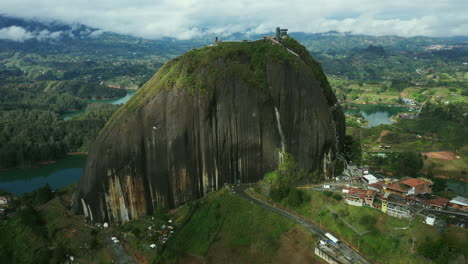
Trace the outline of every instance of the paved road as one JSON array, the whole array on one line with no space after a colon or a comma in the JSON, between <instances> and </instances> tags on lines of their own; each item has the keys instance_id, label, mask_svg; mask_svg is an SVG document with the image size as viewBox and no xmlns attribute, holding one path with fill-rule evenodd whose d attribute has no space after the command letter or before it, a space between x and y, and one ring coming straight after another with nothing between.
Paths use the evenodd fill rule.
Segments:
<instances>
[{"instance_id":1,"label":"paved road","mask_svg":"<svg viewBox=\"0 0 468 264\"><path fill-rule=\"evenodd\" d=\"M326 231L308 221L301 218L288 212L271 205L268 203L251 196L244 192L247 186L235 186L230 188L231 191L238 196L251 202L267 210L272 211L276 213L286 217L292 220L301 225L308 230L313 233L318 234L320 238L324 240L328 240L325 236ZM348 261L342 257L341 259L344 263L352 263L369 264L371 263L362 256L357 252L343 243L338 244L340 245L335 246L342 256L347 256L352 258L352 261Z\"/></svg>"}]
</instances>

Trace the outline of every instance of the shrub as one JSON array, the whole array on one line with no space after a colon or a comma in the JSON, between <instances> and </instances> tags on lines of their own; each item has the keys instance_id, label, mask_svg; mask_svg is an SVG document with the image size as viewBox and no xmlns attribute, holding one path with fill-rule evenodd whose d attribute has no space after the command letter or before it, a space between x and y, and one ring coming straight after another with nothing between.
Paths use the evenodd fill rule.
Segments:
<instances>
[{"instance_id":1,"label":"shrub","mask_svg":"<svg viewBox=\"0 0 468 264\"><path fill-rule=\"evenodd\" d=\"M62 244L59 244L52 253L51 259L47 261L47 262L55 264L64 263L67 259L66 250Z\"/></svg>"},{"instance_id":2,"label":"shrub","mask_svg":"<svg viewBox=\"0 0 468 264\"><path fill-rule=\"evenodd\" d=\"M30 206L26 206L25 208L20 210L18 214L21 224L30 228L34 232L38 235L45 236L46 233L44 227L44 222L40 215L38 213L34 208Z\"/></svg>"},{"instance_id":3,"label":"shrub","mask_svg":"<svg viewBox=\"0 0 468 264\"><path fill-rule=\"evenodd\" d=\"M285 187L281 186L277 188L272 188L269 195L272 200L276 202L279 202L285 198L288 194L290 190L290 188Z\"/></svg>"},{"instance_id":4,"label":"shrub","mask_svg":"<svg viewBox=\"0 0 468 264\"><path fill-rule=\"evenodd\" d=\"M333 194L332 198L338 201L340 201L344 198L339 194L335 193L336 194Z\"/></svg>"},{"instance_id":5,"label":"shrub","mask_svg":"<svg viewBox=\"0 0 468 264\"><path fill-rule=\"evenodd\" d=\"M341 209L338 211L338 215L341 217L344 217L349 215L349 213L347 209L345 208L346 209Z\"/></svg>"},{"instance_id":6,"label":"shrub","mask_svg":"<svg viewBox=\"0 0 468 264\"><path fill-rule=\"evenodd\" d=\"M291 189L288 194L287 199L286 201L289 206L294 207L298 207L302 205L305 201L305 196L303 192L299 190L295 189Z\"/></svg>"},{"instance_id":7,"label":"shrub","mask_svg":"<svg viewBox=\"0 0 468 264\"><path fill-rule=\"evenodd\" d=\"M153 214L157 219L162 220L164 221L168 219L168 210L161 206L158 206L155 210Z\"/></svg>"},{"instance_id":8,"label":"shrub","mask_svg":"<svg viewBox=\"0 0 468 264\"><path fill-rule=\"evenodd\" d=\"M368 228L373 228L375 225L377 221L376 217L375 217L371 215L362 215L359 220L359 224Z\"/></svg>"},{"instance_id":9,"label":"shrub","mask_svg":"<svg viewBox=\"0 0 468 264\"><path fill-rule=\"evenodd\" d=\"M430 259L436 263L448 263L450 259L456 255L457 250L449 245L445 239L441 239L433 241L427 238L426 237L426 241L419 246L417 250L418 254Z\"/></svg>"},{"instance_id":10,"label":"shrub","mask_svg":"<svg viewBox=\"0 0 468 264\"><path fill-rule=\"evenodd\" d=\"M261 191L261 189L259 185L255 185L253 189L255 191L253 192L260 193Z\"/></svg>"},{"instance_id":11,"label":"shrub","mask_svg":"<svg viewBox=\"0 0 468 264\"><path fill-rule=\"evenodd\" d=\"M139 228L135 228L130 231L136 236L134 237L140 238L141 230Z\"/></svg>"},{"instance_id":12,"label":"shrub","mask_svg":"<svg viewBox=\"0 0 468 264\"><path fill-rule=\"evenodd\" d=\"M327 215L329 211L326 209L322 209L317 215L320 217Z\"/></svg>"}]
</instances>

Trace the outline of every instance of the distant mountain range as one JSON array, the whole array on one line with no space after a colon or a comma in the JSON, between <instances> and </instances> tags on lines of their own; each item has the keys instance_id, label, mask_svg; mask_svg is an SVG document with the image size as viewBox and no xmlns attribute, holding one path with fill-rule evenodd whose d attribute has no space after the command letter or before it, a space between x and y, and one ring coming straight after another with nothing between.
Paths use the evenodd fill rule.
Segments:
<instances>
[{"instance_id":1,"label":"distant mountain range","mask_svg":"<svg viewBox=\"0 0 468 264\"><path fill-rule=\"evenodd\" d=\"M162 56L166 60L179 55L192 48L206 45L209 41L203 40L179 41L167 38L156 40L150 40L108 32L95 28L80 24L66 24L59 22L43 21L17 18L3 15L0 15L0 52L15 51L26 53L47 54L70 54L78 56L92 55L92 57L100 57L117 56L127 58L141 58L150 55Z\"/></svg>"},{"instance_id":2,"label":"distant mountain range","mask_svg":"<svg viewBox=\"0 0 468 264\"><path fill-rule=\"evenodd\" d=\"M91 40L100 40L108 43L112 41L128 44L131 52L131 46L134 45L144 46L149 44L164 43L171 43L171 47L177 49L179 46L181 54L186 48L202 46L211 43L216 36L197 38L185 41L169 38L164 38L156 40L150 40L108 32L81 24L68 24L57 21L48 21L19 18L0 14L0 43L2 47L9 41L24 43L32 42L55 43L62 41ZM456 45L458 44L467 45L468 41L468 36L462 36L446 38L414 37L408 38L396 36L377 36L355 35L349 32L328 31L330 32L316 33L292 32L289 34L310 48L311 51L319 51L324 52L334 50L340 50L356 48L365 48L370 45L381 46L388 48L404 50L421 48L426 46L438 44L447 45ZM266 35L273 35L273 32L263 34L249 35L240 32L225 38L238 40L249 39L259 39Z\"/></svg>"},{"instance_id":3,"label":"distant mountain range","mask_svg":"<svg viewBox=\"0 0 468 264\"><path fill-rule=\"evenodd\" d=\"M289 34L306 47L323 66L326 73L356 79L379 79L384 77L408 75L416 69L433 68L440 69L445 67L444 71L452 71L454 65L458 65L468 61L468 36L444 38L419 37L381 36L354 35L348 32L329 31L322 33L313 33L292 32ZM4 15L0 15L0 58L12 58L13 53L47 55L64 55L83 61L93 61L101 63L120 63L126 61L132 64L146 64L151 70L156 63L163 63L193 48L199 48L211 44L216 36L202 37L189 40L179 40L171 38L163 38L155 40L151 40L109 32L79 24L67 24L55 21L45 21L17 18ZM241 32L222 39L223 40L248 40L259 39L266 35L273 35L273 32L255 35L247 35ZM23 67L22 71L29 70ZM29 64L28 59L24 63ZM10 62L10 68L14 64Z\"/></svg>"},{"instance_id":4,"label":"distant mountain range","mask_svg":"<svg viewBox=\"0 0 468 264\"><path fill-rule=\"evenodd\" d=\"M55 21L42 21L18 18L2 15L0 15L0 39L21 42L28 40L50 40L72 38L72 39L76 38L80 39L90 37L95 37L104 32L96 28L89 27L81 24L66 24Z\"/></svg>"}]
</instances>

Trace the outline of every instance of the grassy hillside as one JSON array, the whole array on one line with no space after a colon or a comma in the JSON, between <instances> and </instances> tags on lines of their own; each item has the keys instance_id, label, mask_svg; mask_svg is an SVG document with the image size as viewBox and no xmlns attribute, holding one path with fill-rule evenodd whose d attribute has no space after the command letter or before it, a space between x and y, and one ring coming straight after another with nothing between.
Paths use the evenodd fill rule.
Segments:
<instances>
[{"instance_id":1,"label":"grassy hillside","mask_svg":"<svg viewBox=\"0 0 468 264\"><path fill-rule=\"evenodd\" d=\"M438 232L435 228L422 223L423 218L417 217L411 221L399 219L385 214L378 210L367 207L356 207L345 204L340 195L327 192L300 191L307 202L292 207L288 197L277 203L291 211L315 223L334 234L338 237L363 253L374 263L390 263L394 264L419 263L431 263L430 260L421 256L420 248L426 247L428 243L440 243L450 250L437 253L443 255L442 260L435 263L445 263L449 260L454 260L458 257L468 256L468 231L458 226L450 226L447 232ZM267 200L265 192L255 194L262 199Z\"/></svg>"},{"instance_id":2,"label":"grassy hillside","mask_svg":"<svg viewBox=\"0 0 468 264\"><path fill-rule=\"evenodd\" d=\"M162 263L221 263L281 263L281 260L297 260L293 263L319 263L313 254L314 239L310 233L302 229L288 219L263 209L244 200L225 190L221 190L210 194L196 205L196 209L191 217L180 229L157 259Z\"/></svg>"},{"instance_id":3,"label":"grassy hillside","mask_svg":"<svg viewBox=\"0 0 468 264\"><path fill-rule=\"evenodd\" d=\"M85 221L84 217L71 214L67 207L76 186L70 186L59 191L56 197L46 189L22 196L9 210L14 213L6 219L0 220L0 259L6 263L62 263L71 255L80 263L111 263L123 255L142 263L281 263L292 261L296 263L323 263L313 253L314 246L317 241L312 234L288 219L254 205L224 189L209 194L204 198L169 212L160 209L152 216L148 216L119 225L113 225L106 229ZM165 244L158 233L162 225L172 225L175 231ZM120 249L110 240L114 236L120 240ZM157 243L157 249L149 248L152 243Z\"/></svg>"},{"instance_id":4,"label":"grassy hillside","mask_svg":"<svg viewBox=\"0 0 468 264\"><path fill-rule=\"evenodd\" d=\"M30 194L26 194L21 197L10 206L10 215L5 219L0 219L0 260L4 263L64 263L71 256L81 263L101 263L112 263L101 239L98 243L97 230L91 226L86 225L82 216L73 215L63 204L71 198L76 186L70 186L59 191L55 198L48 188L43 188Z\"/></svg>"}]
</instances>

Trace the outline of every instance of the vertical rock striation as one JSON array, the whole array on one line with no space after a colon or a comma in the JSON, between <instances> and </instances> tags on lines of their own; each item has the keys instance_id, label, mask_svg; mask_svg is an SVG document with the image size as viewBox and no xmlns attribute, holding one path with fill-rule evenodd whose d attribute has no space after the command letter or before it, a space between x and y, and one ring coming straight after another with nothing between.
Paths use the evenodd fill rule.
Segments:
<instances>
[{"instance_id":1,"label":"vertical rock striation","mask_svg":"<svg viewBox=\"0 0 468 264\"><path fill-rule=\"evenodd\" d=\"M286 45L300 56L287 52L285 48L265 40L245 43L222 43L216 46L191 51L169 62L116 113L101 132L89 154L84 175L81 179L76 196L75 209L96 221L125 221L151 213L158 206L173 208L219 188L226 183L247 183L259 181L265 173L277 169L281 154L285 151L294 155L300 167L310 170L322 170L324 178L333 176L333 161L344 137L344 115L319 65L296 40L290 38L283 40Z\"/></svg>"}]
</instances>

